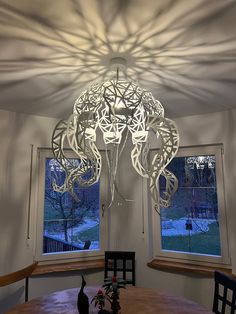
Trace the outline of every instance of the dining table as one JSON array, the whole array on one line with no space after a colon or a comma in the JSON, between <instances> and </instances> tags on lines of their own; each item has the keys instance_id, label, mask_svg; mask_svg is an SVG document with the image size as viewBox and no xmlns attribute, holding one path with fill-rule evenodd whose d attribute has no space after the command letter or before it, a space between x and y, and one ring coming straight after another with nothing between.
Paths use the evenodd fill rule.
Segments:
<instances>
[{"instance_id":1,"label":"dining table","mask_svg":"<svg viewBox=\"0 0 236 314\"><path fill-rule=\"evenodd\" d=\"M121 309L120 314L171 314L210 314L211 312L199 304L192 301L168 292L159 291L159 290L127 285L125 289L120 289L120 294L119 298ZM28 313L39 314L78 314L77 305L77 298L80 288L69 289L55 292L33 299L28 302L18 305L4 314ZM89 299L89 314L95 314L100 310L91 302L92 298L96 295L100 287L96 286L88 286L83 290ZM106 304L106 308L109 309L109 304Z\"/></svg>"}]
</instances>

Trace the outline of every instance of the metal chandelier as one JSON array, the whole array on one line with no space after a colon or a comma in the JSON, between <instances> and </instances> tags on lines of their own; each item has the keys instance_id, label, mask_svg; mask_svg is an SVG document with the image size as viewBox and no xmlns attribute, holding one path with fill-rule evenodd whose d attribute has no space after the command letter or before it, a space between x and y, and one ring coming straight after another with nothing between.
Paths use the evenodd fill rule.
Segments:
<instances>
[{"instance_id":1,"label":"metal chandelier","mask_svg":"<svg viewBox=\"0 0 236 314\"><path fill-rule=\"evenodd\" d=\"M55 180L53 183L53 187L56 192L68 192L77 198L74 189L75 184L81 187L87 187L97 182L99 179L102 167L102 160L101 155L96 145L96 133L99 128L102 133L104 142L111 152L112 159L107 156L107 161L109 166L112 197L113 201L116 182L116 175L119 156L121 152L120 146L124 129L132 138L133 148L131 152L132 165L139 175L150 179L149 184L151 196L157 207L162 206L167 208L170 204L172 196L178 188L178 181L174 174L165 168L175 156L179 146L179 135L175 122L164 117L164 109L160 102L153 97L150 91L141 88L133 80L119 79L118 73L116 78L108 81L93 84L81 93L74 105L72 113L68 119L60 121L55 127L52 138L52 148L55 158L65 172L65 180L63 185L59 186ZM149 164L148 161L148 139L149 133L153 131L160 138L161 144L160 148ZM69 159L64 148L66 139L70 148L75 152L77 159ZM160 195L159 190L159 176L165 177L165 192ZM112 60L114 65L119 69L121 63L120 60Z\"/></svg>"}]
</instances>

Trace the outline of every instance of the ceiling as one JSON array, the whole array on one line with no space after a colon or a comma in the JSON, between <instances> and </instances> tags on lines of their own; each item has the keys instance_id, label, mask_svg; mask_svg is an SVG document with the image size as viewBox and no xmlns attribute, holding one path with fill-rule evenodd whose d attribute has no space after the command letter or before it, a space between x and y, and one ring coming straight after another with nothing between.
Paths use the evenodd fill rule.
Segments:
<instances>
[{"instance_id":1,"label":"ceiling","mask_svg":"<svg viewBox=\"0 0 236 314\"><path fill-rule=\"evenodd\" d=\"M124 57L127 61L127 76L138 81L140 86L152 91L153 95L163 104L167 117L177 117L225 110L236 107L236 0L82 0L0 0L0 109L59 118L66 117L70 114L74 103L83 88L93 81L106 79L109 74L109 60L113 57Z\"/></svg>"}]
</instances>

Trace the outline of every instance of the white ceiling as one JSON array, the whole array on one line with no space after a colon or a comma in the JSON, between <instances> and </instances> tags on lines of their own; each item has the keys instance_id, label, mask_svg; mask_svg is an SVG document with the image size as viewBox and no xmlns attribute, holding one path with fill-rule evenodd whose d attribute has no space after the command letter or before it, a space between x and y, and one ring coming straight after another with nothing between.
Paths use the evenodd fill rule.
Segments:
<instances>
[{"instance_id":1,"label":"white ceiling","mask_svg":"<svg viewBox=\"0 0 236 314\"><path fill-rule=\"evenodd\" d=\"M83 88L91 81L106 78L110 57L124 56L128 62L127 75L139 81L139 85L152 91L153 95L163 103L167 117L176 117L224 110L236 107L236 0L85 0L0 0L0 109L54 117L66 117L70 114L74 102Z\"/></svg>"}]
</instances>

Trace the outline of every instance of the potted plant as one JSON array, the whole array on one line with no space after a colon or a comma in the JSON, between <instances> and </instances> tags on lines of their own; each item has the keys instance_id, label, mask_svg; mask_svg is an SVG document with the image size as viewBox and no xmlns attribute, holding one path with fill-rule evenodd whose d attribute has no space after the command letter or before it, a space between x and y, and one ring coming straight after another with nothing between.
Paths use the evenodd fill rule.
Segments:
<instances>
[{"instance_id":1,"label":"potted plant","mask_svg":"<svg viewBox=\"0 0 236 314\"><path fill-rule=\"evenodd\" d=\"M109 301L110 305L111 303L111 301L109 295L103 293L102 289L98 290L97 294L95 295L91 301L91 303L95 302L95 307L97 307L98 305L99 310L99 314L111 313L111 312L104 309L103 308L105 305L105 300Z\"/></svg>"},{"instance_id":2,"label":"potted plant","mask_svg":"<svg viewBox=\"0 0 236 314\"><path fill-rule=\"evenodd\" d=\"M113 314L117 314L120 312L121 306L120 308L119 297L119 289L121 288L125 288L126 281L121 279L117 279L114 275L112 278L113 279L105 279L105 282L103 286L105 288L105 292L108 297L109 297L111 305L112 312Z\"/></svg>"}]
</instances>

